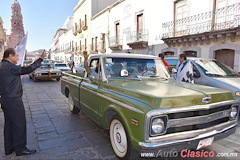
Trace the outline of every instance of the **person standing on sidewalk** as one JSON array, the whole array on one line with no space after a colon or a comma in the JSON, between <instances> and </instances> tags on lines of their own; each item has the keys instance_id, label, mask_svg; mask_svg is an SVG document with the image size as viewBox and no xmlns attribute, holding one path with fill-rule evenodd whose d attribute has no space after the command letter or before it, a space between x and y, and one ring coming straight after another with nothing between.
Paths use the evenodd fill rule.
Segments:
<instances>
[{"instance_id":1,"label":"person standing on sidewalk","mask_svg":"<svg viewBox=\"0 0 240 160\"><path fill-rule=\"evenodd\" d=\"M159 54L159 56L164 64L166 68L166 69L170 70L170 67L168 63L164 58L164 54Z\"/></svg>"},{"instance_id":2,"label":"person standing on sidewalk","mask_svg":"<svg viewBox=\"0 0 240 160\"><path fill-rule=\"evenodd\" d=\"M27 142L26 141L26 119L24 106L22 100L22 96L23 94L21 78L20 76L26 74L30 73L40 66L42 61L46 56L45 50L42 54L39 59L34 62L34 63L27 67L22 67L16 65L19 59L18 54L13 48L9 48L4 51L3 59L0 63L0 99L1 107L4 113L4 117L5 121L4 126L4 142L5 154L8 155L15 151L16 156L27 155L35 153L36 151L35 149L31 150L26 147Z\"/></svg>"}]
</instances>

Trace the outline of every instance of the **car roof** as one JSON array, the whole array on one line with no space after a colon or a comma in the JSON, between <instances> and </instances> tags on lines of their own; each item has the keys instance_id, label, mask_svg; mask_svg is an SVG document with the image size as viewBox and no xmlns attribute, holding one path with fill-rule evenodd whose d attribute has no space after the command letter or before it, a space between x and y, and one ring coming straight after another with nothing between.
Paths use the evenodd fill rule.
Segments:
<instances>
[{"instance_id":1,"label":"car roof","mask_svg":"<svg viewBox=\"0 0 240 160\"><path fill-rule=\"evenodd\" d=\"M103 54L96 54L91 56L91 58L107 57L122 58L137 58L152 59L159 59L159 57L151 55L137 54L121 53L105 53Z\"/></svg>"},{"instance_id":2,"label":"car roof","mask_svg":"<svg viewBox=\"0 0 240 160\"><path fill-rule=\"evenodd\" d=\"M192 60L198 60L202 59L203 61L203 59L208 60L214 60L216 59L208 58L194 57L187 57L187 59ZM179 59L179 56L165 56L164 60L165 59Z\"/></svg>"}]
</instances>

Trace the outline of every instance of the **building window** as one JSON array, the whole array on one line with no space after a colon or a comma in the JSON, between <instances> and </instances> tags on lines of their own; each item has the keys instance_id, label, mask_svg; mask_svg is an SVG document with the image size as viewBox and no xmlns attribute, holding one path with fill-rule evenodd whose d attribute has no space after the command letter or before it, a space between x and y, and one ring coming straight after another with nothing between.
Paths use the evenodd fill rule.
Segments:
<instances>
[{"instance_id":1,"label":"building window","mask_svg":"<svg viewBox=\"0 0 240 160\"><path fill-rule=\"evenodd\" d=\"M81 40L79 41L80 51L82 51L83 50L81 42Z\"/></svg>"},{"instance_id":2,"label":"building window","mask_svg":"<svg viewBox=\"0 0 240 160\"><path fill-rule=\"evenodd\" d=\"M74 32L78 31L77 30L77 23L75 23L75 31Z\"/></svg>"},{"instance_id":3,"label":"building window","mask_svg":"<svg viewBox=\"0 0 240 160\"><path fill-rule=\"evenodd\" d=\"M234 20L234 9L227 9L226 7L233 5L236 3L236 0L217 0L216 5L216 12L217 10L216 18L216 22L219 26L222 23L226 23L230 22L229 23Z\"/></svg>"},{"instance_id":4,"label":"building window","mask_svg":"<svg viewBox=\"0 0 240 160\"><path fill-rule=\"evenodd\" d=\"M79 29L81 29L82 28L81 23L81 18L79 21Z\"/></svg>"},{"instance_id":5,"label":"building window","mask_svg":"<svg viewBox=\"0 0 240 160\"><path fill-rule=\"evenodd\" d=\"M143 26L143 13L138 15L137 16L137 39L141 39L142 38Z\"/></svg>"},{"instance_id":6,"label":"building window","mask_svg":"<svg viewBox=\"0 0 240 160\"><path fill-rule=\"evenodd\" d=\"M116 44L119 44L120 38L120 23L116 23L115 25L116 35Z\"/></svg>"},{"instance_id":7,"label":"building window","mask_svg":"<svg viewBox=\"0 0 240 160\"><path fill-rule=\"evenodd\" d=\"M95 49L97 52L97 45L98 39L97 41L98 37L95 37Z\"/></svg>"},{"instance_id":8,"label":"building window","mask_svg":"<svg viewBox=\"0 0 240 160\"><path fill-rule=\"evenodd\" d=\"M94 49L94 38L92 38L92 43L91 48L92 52Z\"/></svg>"},{"instance_id":9,"label":"building window","mask_svg":"<svg viewBox=\"0 0 240 160\"><path fill-rule=\"evenodd\" d=\"M175 14L176 30L175 28L176 32L178 32L186 30L186 24L182 19L186 18L188 15L187 5L187 1L185 0L180 0L176 2L175 7Z\"/></svg>"}]
</instances>

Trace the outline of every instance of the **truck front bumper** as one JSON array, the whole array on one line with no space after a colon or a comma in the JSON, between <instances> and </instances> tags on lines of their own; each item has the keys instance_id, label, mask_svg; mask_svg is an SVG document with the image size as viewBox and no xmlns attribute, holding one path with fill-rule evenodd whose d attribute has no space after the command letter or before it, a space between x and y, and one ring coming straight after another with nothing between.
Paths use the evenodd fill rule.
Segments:
<instances>
[{"instance_id":1,"label":"truck front bumper","mask_svg":"<svg viewBox=\"0 0 240 160\"><path fill-rule=\"evenodd\" d=\"M180 140L176 140L168 142L156 143L147 143L139 142L139 153L155 153L156 156L161 149L161 152L167 152L172 151L181 152L182 150L189 149L194 149L196 150L198 145L201 140L209 138L214 137L214 141L216 141L224 138L234 133L237 127L237 124L226 129L224 129L221 131L214 131L210 133L199 135L193 138L186 139Z\"/></svg>"}]
</instances>

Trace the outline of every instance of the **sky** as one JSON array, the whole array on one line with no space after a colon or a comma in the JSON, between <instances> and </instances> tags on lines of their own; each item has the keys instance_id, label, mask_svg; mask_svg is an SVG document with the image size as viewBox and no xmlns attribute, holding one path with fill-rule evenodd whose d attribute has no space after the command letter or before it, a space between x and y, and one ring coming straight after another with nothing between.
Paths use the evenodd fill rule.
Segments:
<instances>
[{"instance_id":1,"label":"sky","mask_svg":"<svg viewBox=\"0 0 240 160\"><path fill-rule=\"evenodd\" d=\"M28 32L28 38L26 47L27 51L34 51L40 49L44 49L49 50L54 36L57 30L62 27L68 16L73 16L73 11L79 0L18 0L20 5L23 18L23 24L25 32ZM15 0L0 0L0 16L3 21L3 26L7 31L7 35L9 35L11 30L11 21L10 23L11 15L11 6Z\"/></svg>"}]
</instances>

